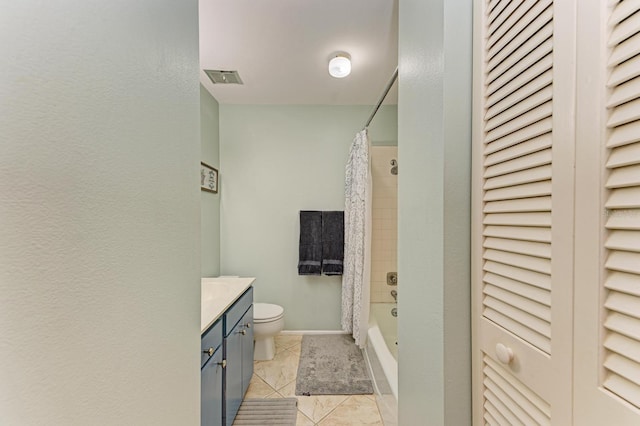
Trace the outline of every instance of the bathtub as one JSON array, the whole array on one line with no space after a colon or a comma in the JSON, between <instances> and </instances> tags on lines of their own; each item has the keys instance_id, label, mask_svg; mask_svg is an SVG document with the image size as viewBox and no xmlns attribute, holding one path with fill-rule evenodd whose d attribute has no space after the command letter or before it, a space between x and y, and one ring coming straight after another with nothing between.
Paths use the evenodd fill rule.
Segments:
<instances>
[{"instance_id":1,"label":"bathtub","mask_svg":"<svg viewBox=\"0 0 640 426\"><path fill-rule=\"evenodd\" d=\"M397 340L397 318L392 316L391 311L398 306L394 303L373 303L370 305L369 326L365 353L378 395L392 395L397 406L398 386Z\"/></svg>"}]
</instances>

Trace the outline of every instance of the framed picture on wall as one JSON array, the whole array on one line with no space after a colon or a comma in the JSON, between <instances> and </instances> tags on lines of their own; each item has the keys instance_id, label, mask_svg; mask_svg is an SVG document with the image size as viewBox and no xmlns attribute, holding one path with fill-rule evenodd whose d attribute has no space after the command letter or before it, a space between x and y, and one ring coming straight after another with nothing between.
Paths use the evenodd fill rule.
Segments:
<instances>
[{"instance_id":1,"label":"framed picture on wall","mask_svg":"<svg viewBox=\"0 0 640 426\"><path fill-rule=\"evenodd\" d=\"M218 193L218 170L214 168L203 162L201 162L201 169L200 173L201 181L201 190L202 190L214 193Z\"/></svg>"}]
</instances>

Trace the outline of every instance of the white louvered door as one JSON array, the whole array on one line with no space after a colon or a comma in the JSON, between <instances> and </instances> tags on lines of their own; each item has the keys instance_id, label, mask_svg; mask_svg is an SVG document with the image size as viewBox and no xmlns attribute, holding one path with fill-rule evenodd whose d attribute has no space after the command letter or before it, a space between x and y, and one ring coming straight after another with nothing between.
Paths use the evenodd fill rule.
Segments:
<instances>
[{"instance_id":1,"label":"white louvered door","mask_svg":"<svg viewBox=\"0 0 640 426\"><path fill-rule=\"evenodd\" d=\"M578 91L579 98L576 177L576 262L575 417L577 425L640 425L640 0L590 2L579 5L579 39L584 42L579 48L580 67Z\"/></svg>"},{"instance_id":2,"label":"white louvered door","mask_svg":"<svg viewBox=\"0 0 640 426\"><path fill-rule=\"evenodd\" d=\"M476 56L474 74L473 249L472 270L473 301L474 425L571 425L572 410L565 397L571 394L573 261L573 186L575 70L575 2L568 0L483 0L476 3L474 52Z\"/></svg>"}]
</instances>

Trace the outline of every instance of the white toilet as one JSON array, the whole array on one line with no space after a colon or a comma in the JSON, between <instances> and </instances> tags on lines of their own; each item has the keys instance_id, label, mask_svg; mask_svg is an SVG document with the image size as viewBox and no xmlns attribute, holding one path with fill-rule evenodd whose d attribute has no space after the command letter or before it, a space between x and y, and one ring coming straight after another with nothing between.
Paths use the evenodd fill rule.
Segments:
<instances>
[{"instance_id":1,"label":"white toilet","mask_svg":"<svg viewBox=\"0 0 640 426\"><path fill-rule=\"evenodd\" d=\"M255 343L254 350L254 360L260 361L273 359L275 355L275 346L274 337L284 328L284 309L279 305L263 303L254 303L254 339Z\"/></svg>"}]
</instances>

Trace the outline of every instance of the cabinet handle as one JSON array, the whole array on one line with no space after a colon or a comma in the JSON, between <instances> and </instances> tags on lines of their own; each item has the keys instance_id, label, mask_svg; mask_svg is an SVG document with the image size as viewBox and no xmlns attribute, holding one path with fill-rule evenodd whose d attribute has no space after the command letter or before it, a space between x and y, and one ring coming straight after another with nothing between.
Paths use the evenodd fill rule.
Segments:
<instances>
[{"instance_id":1,"label":"cabinet handle","mask_svg":"<svg viewBox=\"0 0 640 426\"><path fill-rule=\"evenodd\" d=\"M251 328L251 323L250 322L246 324L246 328Z\"/></svg>"},{"instance_id":2,"label":"cabinet handle","mask_svg":"<svg viewBox=\"0 0 640 426\"><path fill-rule=\"evenodd\" d=\"M214 348L212 347L211 347L207 350L202 351L202 352L207 354L211 357L212 356L214 352Z\"/></svg>"},{"instance_id":3,"label":"cabinet handle","mask_svg":"<svg viewBox=\"0 0 640 426\"><path fill-rule=\"evenodd\" d=\"M247 330L243 329L238 332L239 333L243 335L246 335L246 331Z\"/></svg>"},{"instance_id":4,"label":"cabinet handle","mask_svg":"<svg viewBox=\"0 0 640 426\"><path fill-rule=\"evenodd\" d=\"M223 359L221 362L217 363L218 365L222 366L223 369L226 368L227 361L225 360L227 359Z\"/></svg>"}]
</instances>

